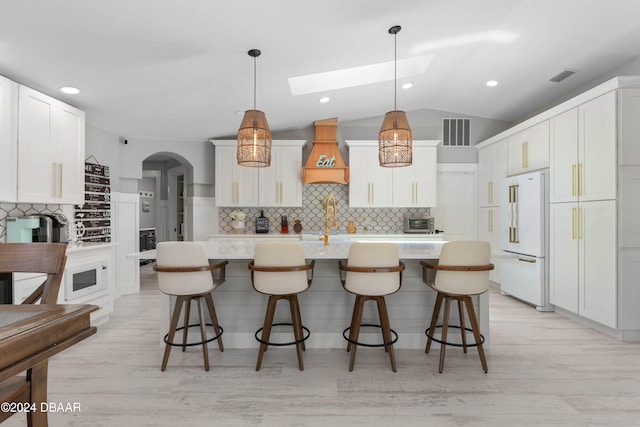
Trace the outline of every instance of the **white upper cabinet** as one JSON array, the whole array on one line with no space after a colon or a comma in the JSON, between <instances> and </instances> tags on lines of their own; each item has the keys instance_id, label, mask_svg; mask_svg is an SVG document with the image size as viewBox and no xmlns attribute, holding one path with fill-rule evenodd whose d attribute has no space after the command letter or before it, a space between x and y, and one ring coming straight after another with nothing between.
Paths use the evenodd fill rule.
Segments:
<instances>
[{"instance_id":1,"label":"white upper cabinet","mask_svg":"<svg viewBox=\"0 0 640 427\"><path fill-rule=\"evenodd\" d=\"M272 141L271 163L269 167L255 168L237 165L237 141L233 140L218 141L214 140L215 150L215 189L216 205L222 207L302 207L302 187L300 173L302 162L302 148L306 141L302 140L284 141Z\"/></svg>"},{"instance_id":2,"label":"white upper cabinet","mask_svg":"<svg viewBox=\"0 0 640 427\"><path fill-rule=\"evenodd\" d=\"M507 176L507 140L503 139L478 150L478 198L480 207L484 207L499 206L500 203L499 192L500 181Z\"/></svg>"},{"instance_id":3,"label":"white upper cabinet","mask_svg":"<svg viewBox=\"0 0 640 427\"><path fill-rule=\"evenodd\" d=\"M259 206L266 207L302 207L302 184L301 177L302 155L302 147L305 141L280 141L272 144L271 163L270 167L263 168L259 168Z\"/></svg>"},{"instance_id":4,"label":"white upper cabinet","mask_svg":"<svg viewBox=\"0 0 640 427\"><path fill-rule=\"evenodd\" d=\"M393 169L393 207L435 207L437 204L437 150L436 145L428 146L421 146L418 142L414 142L413 147L413 161L411 166L398 168Z\"/></svg>"},{"instance_id":5,"label":"white upper cabinet","mask_svg":"<svg viewBox=\"0 0 640 427\"><path fill-rule=\"evenodd\" d=\"M396 168L380 167L379 162L377 141L345 141L349 148L349 166L350 170L349 191L349 207L435 207L437 202L437 146L440 141L419 141L413 140L413 160L411 166Z\"/></svg>"},{"instance_id":6,"label":"white upper cabinet","mask_svg":"<svg viewBox=\"0 0 640 427\"><path fill-rule=\"evenodd\" d=\"M215 202L217 206L230 206L253 207L258 206L258 168L238 166L237 161L237 150L236 145L216 145L215 150Z\"/></svg>"},{"instance_id":7,"label":"white upper cabinet","mask_svg":"<svg viewBox=\"0 0 640 427\"><path fill-rule=\"evenodd\" d=\"M17 201L17 127L18 105L18 84L4 77L0 76L0 155L3 163L0 169L0 201L8 201L13 202Z\"/></svg>"},{"instance_id":8,"label":"white upper cabinet","mask_svg":"<svg viewBox=\"0 0 640 427\"><path fill-rule=\"evenodd\" d=\"M349 189L349 207L392 207L393 203L393 169L379 166L379 162L377 145L359 146L349 145L349 166L350 170Z\"/></svg>"},{"instance_id":9,"label":"white upper cabinet","mask_svg":"<svg viewBox=\"0 0 640 427\"><path fill-rule=\"evenodd\" d=\"M577 201L578 197L577 187L578 157L578 108L576 107L550 119L550 203Z\"/></svg>"},{"instance_id":10,"label":"white upper cabinet","mask_svg":"<svg viewBox=\"0 0 640 427\"><path fill-rule=\"evenodd\" d=\"M18 143L18 202L36 203L81 204L84 198L85 117L84 112L24 86L19 86Z\"/></svg>"},{"instance_id":11,"label":"white upper cabinet","mask_svg":"<svg viewBox=\"0 0 640 427\"><path fill-rule=\"evenodd\" d=\"M616 171L617 167L616 146L616 92L610 92L550 119L550 203L597 200L607 200L616 198Z\"/></svg>"},{"instance_id":12,"label":"white upper cabinet","mask_svg":"<svg viewBox=\"0 0 640 427\"><path fill-rule=\"evenodd\" d=\"M616 131L617 127L616 122L617 113L616 98L616 92L612 91L579 106L578 161L577 169L578 179L578 196L583 201L616 199L617 156Z\"/></svg>"},{"instance_id":13,"label":"white upper cabinet","mask_svg":"<svg viewBox=\"0 0 640 427\"><path fill-rule=\"evenodd\" d=\"M508 138L508 158L507 160L509 176L535 170L546 168L549 166L549 121L543 121L513 135Z\"/></svg>"}]
</instances>

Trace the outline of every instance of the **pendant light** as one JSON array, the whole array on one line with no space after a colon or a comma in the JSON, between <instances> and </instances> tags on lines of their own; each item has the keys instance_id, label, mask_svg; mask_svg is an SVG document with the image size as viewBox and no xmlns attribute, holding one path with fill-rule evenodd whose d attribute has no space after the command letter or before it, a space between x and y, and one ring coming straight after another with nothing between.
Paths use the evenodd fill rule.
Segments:
<instances>
[{"instance_id":1,"label":"pendant light","mask_svg":"<svg viewBox=\"0 0 640 427\"><path fill-rule=\"evenodd\" d=\"M248 51L248 55L254 58L254 110L246 110L238 132L237 161L239 165L250 167L270 167L272 136L266 118L265 112L256 110L256 59L262 52L257 49L252 49Z\"/></svg>"},{"instance_id":2,"label":"pendant light","mask_svg":"<svg viewBox=\"0 0 640 427\"><path fill-rule=\"evenodd\" d=\"M394 36L394 110L386 113L379 133L379 162L381 167L399 167L410 166L412 163L412 134L404 111L398 111L396 106L397 90L397 48L396 35L401 30L401 26L393 26L387 31Z\"/></svg>"}]
</instances>

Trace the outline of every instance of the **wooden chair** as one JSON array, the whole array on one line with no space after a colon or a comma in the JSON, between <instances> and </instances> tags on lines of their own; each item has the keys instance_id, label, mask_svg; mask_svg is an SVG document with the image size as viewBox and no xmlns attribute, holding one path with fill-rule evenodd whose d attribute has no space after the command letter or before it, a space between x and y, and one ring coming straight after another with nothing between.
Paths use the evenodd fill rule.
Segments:
<instances>
[{"instance_id":1,"label":"wooden chair","mask_svg":"<svg viewBox=\"0 0 640 427\"><path fill-rule=\"evenodd\" d=\"M490 262L490 243L479 241L451 241L443 245L438 264L421 261L423 268L423 281L437 292L436 301L429 328L425 331L427 342L425 352L429 352L432 340L441 344L440 353L439 373L443 372L446 345L462 347L465 354L468 347L477 347L483 370L486 374L488 370L485 354L483 348L484 338L480 331L471 296L481 294L487 291L489 286L489 271L495 267ZM450 303L455 300L458 304L459 326L449 326ZM461 333L461 344L447 341L448 327L460 329ZM465 326L463 303L466 308L471 328ZM475 343L467 343L466 336L467 332L472 332ZM441 326L437 324L443 303L445 307ZM442 331L440 340L434 337L435 332L438 327ZM435 279L428 274L428 270L436 270Z\"/></svg>"},{"instance_id":2,"label":"wooden chair","mask_svg":"<svg viewBox=\"0 0 640 427\"><path fill-rule=\"evenodd\" d=\"M395 293L400 289L402 282L402 273L406 267L399 259L398 246L392 243L355 243L350 246L347 265L339 261L340 277L343 288L347 291L356 295L351 326L343 331L343 336L347 341L347 352L351 351L349 366L349 371L353 371L355 360L357 345L369 347L384 347L389 354L392 371L397 372L396 362L393 345L397 340L397 334L390 327L384 296ZM366 344L358 342L361 326L381 327L383 344ZM380 324L361 324L364 304L368 300L376 301L377 305ZM348 331L350 336L345 336ZM344 278L342 272L346 273Z\"/></svg>"},{"instance_id":3,"label":"wooden chair","mask_svg":"<svg viewBox=\"0 0 640 427\"><path fill-rule=\"evenodd\" d=\"M56 304L66 261L66 245L58 243L0 243L0 273L24 272L29 273L46 273L46 280L21 304L35 304L39 299L41 304ZM34 396L39 397L40 401L47 401L47 383L48 363L46 359L27 371L26 376L18 375L0 383L0 401L28 403L38 400ZM0 411L0 423L11 416L11 412ZM27 426L34 426L33 413L27 412ZM46 412L43 416L46 422Z\"/></svg>"},{"instance_id":4,"label":"wooden chair","mask_svg":"<svg viewBox=\"0 0 640 427\"><path fill-rule=\"evenodd\" d=\"M208 343L214 340L218 341L219 351L224 351L222 339L223 330L218 323L211 292L225 281L225 272L228 261L222 261L210 266L203 244L193 242L172 242L159 242L156 247L157 255L157 262L153 269L158 272L158 281L161 292L176 297L175 307L171 318L169 332L164 336L165 348L161 369L165 371L172 346L180 346L184 352L188 346L202 345L205 371L209 371ZM188 328L199 326L201 334L201 341L187 344ZM196 301L199 317L199 324L189 324L191 301ZM211 324L207 324L201 306L202 301L206 303L208 310ZM215 335L208 339L204 328L208 325L213 327ZM183 305L186 307L182 327L177 327ZM182 330L182 343L175 343L174 339L176 332ZM211 271L219 270L218 279L214 280Z\"/></svg>"},{"instance_id":5,"label":"wooden chair","mask_svg":"<svg viewBox=\"0 0 640 427\"><path fill-rule=\"evenodd\" d=\"M262 242L255 245L254 260L247 265L251 272L252 285L256 291L269 296L263 327L256 331L255 338L260 344L256 366L256 371L260 371L263 356L269 345L279 346L296 345L299 369L304 370L302 352L305 348L304 341L309 338L310 331L302 325L297 295L310 287L313 277L314 260L306 264L302 245L297 242ZM269 342L271 330L273 325L292 325L295 341L284 343ZM292 323L273 323L276 306L277 302L283 299L289 301ZM309 278L308 271L312 272Z\"/></svg>"}]
</instances>

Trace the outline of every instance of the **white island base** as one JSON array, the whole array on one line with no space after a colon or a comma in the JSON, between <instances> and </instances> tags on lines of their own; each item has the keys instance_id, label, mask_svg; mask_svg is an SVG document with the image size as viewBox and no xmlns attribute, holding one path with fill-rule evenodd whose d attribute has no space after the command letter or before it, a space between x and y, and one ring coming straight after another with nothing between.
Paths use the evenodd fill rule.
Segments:
<instances>
[{"instance_id":1,"label":"white island base","mask_svg":"<svg viewBox=\"0 0 640 427\"><path fill-rule=\"evenodd\" d=\"M343 290L339 280L338 260L347 258L349 242L335 242L326 248L315 242L302 242L307 259L316 259L312 287L298 296L303 325L309 329L311 334L306 343L306 348L345 348L346 342L341 334L350 324L355 296ZM225 283L213 292L218 321L224 330L223 339L225 348L259 348L254 333L263 325L268 297L257 292L251 286L248 263L253 257L253 241L246 239L239 242L203 242L211 259L228 261ZM396 242L399 246L401 259L406 266L400 291L386 297L391 328L396 331L399 337L393 347L401 349L415 349L424 348L426 341L425 331L430 321L435 301L436 293L422 282L421 260L438 258L442 242L416 243ZM478 315L481 332L485 337L485 348L489 348L489 318L488 295L486 293L474 298L474 305ZM161 337L167 332L173 301L169 296L163 296L162 301L160 333ZM293 338L290 325L272 329L271 342L290 342ZM362 324L379 324L376 305L372 302L366 302ZM371 343L381 343L381 335L378 328L362 328L360 342ZM277 308L274 323L290 322L290 314L287 302L280 302ZM451 307L451 324L458 325L458 309ZM459 339L458 330L452 330L449 335L454 339ZM196 323L197 309L192 308L192 323ZM156 254L144 251L145 257L154 258ZM189 336L199 335L197 328L193 328ZM216 342L211 342L211 348L217 348ZM474 340L469 333L469 343Z\"/></svg>"}]
</instances>

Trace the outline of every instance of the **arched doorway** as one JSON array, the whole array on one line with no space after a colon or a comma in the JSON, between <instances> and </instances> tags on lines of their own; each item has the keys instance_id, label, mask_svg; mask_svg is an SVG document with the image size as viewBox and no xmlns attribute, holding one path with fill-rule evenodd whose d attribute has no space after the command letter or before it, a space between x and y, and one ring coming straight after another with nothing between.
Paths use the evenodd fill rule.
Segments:
<instances>
[{"instance_id":1,"label":"arched doorway","mask_svg":"<svg viewBox=\"0 0 640 427\"><path fill-rule=\"evenodd\" d=\"M193 240L192 232L193 214L186 201L193 183L193 165L183 157L175 153L167 152L157 152L144 159L142 163L142 178L139 182L140 204L140 230L155 228L156 241L170 241Z\"/></svg>"}]
</instances>

